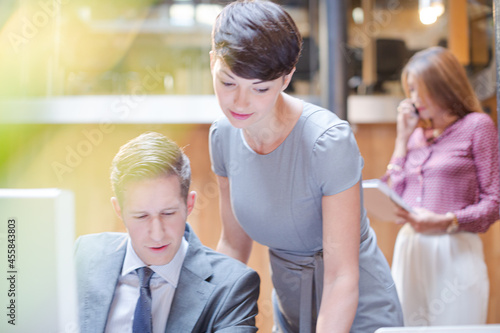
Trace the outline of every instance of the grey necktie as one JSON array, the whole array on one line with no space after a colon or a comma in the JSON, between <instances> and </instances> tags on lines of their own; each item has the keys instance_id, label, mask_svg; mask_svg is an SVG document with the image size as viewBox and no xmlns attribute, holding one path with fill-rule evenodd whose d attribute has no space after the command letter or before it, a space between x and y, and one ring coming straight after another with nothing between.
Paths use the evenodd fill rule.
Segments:
<instances>
[{"instance_id":1,"label":"grey necktie","mask_svg":"<svg viewBox=\"0 0 500 333\"><path fill-rule=\"evenodd\" d=\"M140 283L140 294L135 310L133 325L133 333L152 333L152 316L151 311L152 303L151 292L149 287L149 283L153 272L150 268L146 267L142 267L137 269L138 274Z\"/></svg>"}]
</instances>

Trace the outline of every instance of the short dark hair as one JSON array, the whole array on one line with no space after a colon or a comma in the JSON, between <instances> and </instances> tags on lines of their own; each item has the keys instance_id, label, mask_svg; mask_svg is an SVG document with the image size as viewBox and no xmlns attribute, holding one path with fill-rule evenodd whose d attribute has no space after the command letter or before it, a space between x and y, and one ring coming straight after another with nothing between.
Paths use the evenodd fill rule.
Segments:
<instances>
[{"instance_id":1,"label":"short dark hair","mask_svg":"<svg viewBox=\"0 0 500 333\"><path fill-rule=\"evenodd\" d=\"M189 160L177 144L161 134L153 132L147 132L131 140L122 146L112 161L111 174L111 182L113 190L121 205L123 202L123 194L125 186L128 182L133 181L149 179L164 175L166 176L173 175L177 176L179 180L181 188L181 195L186 201L188 196L191 179L191 172Z\"/></svg>"},{"instance_id":2,"label":"short dark hair","mask_svg":"<svg viewBox=\"0 0 500 333\"><path fill-rule=\"evenodd\" d=\"M222 60L237 76L247 79L256 79L267 81L276 79L291 72L299 59L302 47L302 38L295 23L289 14L280 6L270 1L262 0L241 0L228 4L218 16L214 25L212 33L212 51L214 56Z\"/></svg>"}]
</instances>

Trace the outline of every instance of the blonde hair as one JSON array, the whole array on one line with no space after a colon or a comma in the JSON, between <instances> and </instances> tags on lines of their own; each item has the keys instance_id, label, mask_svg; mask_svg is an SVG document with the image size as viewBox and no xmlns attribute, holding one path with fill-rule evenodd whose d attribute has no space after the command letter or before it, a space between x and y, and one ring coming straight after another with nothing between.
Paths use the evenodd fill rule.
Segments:
<instances>
[{"instance_id":1,"label":"blonde hair","mask_svg":"<svg viewBox=\"0 0 500 333\"><path fill-rule=\"evenodd\" d=\"M411 58L402 71L401 80L406 96L410 95L408 84L408 76L412 75L419 92L420 97L424 100L429 100L437 104L439 107L460 118L471 112L482 112L481 105L470 84L464 69L452 52L442 47L435 46L418 52Z\"/></svg>"},{"instance_id":2,"label":"blonde hair","mask_svg":"<svg viewBox=\"0 0 500 333\"><path fill-rule=\"evenodd\" d=\"M129 181L134 181L154 178L163 175L167 176L174 175L178 177L181 187L181 195L186 201L188 196L191 179L191 172L189 160L177 144L161 134L153 132L147 132L131 140L122 146L112 161L111 174L111 184L116 197L121 205L123 198L124 188Z\"/></svg>"}]
</instances>

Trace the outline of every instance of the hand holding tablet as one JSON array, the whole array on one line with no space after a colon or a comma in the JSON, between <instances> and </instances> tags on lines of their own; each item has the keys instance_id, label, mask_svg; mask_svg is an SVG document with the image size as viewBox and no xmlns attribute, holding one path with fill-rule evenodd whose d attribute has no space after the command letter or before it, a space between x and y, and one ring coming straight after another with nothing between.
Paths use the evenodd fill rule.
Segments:
<instances>
[{"instance_id":1,"label":"hand holding tablet","mask_svg":"<svg viewBox=\"0 0 500 333\"><path fill-rule=\"evenodd\" d=\"M396 221L397 217L395 214L395 210L396 206L399 206L411 213L413 212L412 208L395 192L385 183L378 179L369 179L362 182L364 198L364 205L368 213L381 220L386 221Z\"/></svg>"}]
</instances>

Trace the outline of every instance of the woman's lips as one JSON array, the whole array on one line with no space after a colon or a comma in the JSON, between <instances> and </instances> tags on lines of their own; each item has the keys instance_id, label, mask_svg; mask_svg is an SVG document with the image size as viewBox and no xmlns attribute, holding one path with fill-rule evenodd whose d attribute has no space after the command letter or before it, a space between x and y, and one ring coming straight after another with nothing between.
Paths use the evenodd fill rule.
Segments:
<instances>
[{"instance_id":1,"label":"woman's lips","mask_svg":"<svg viewBox=\"0 0 500 333\"><path fill-rule=\"evenodd\" d=\"M240 120L244 120L248 119L251 115L252 117L252 113L246 114L242 114L231 111L230 110L231 115L236 119Z\"/></svg>"}]
</instances>

